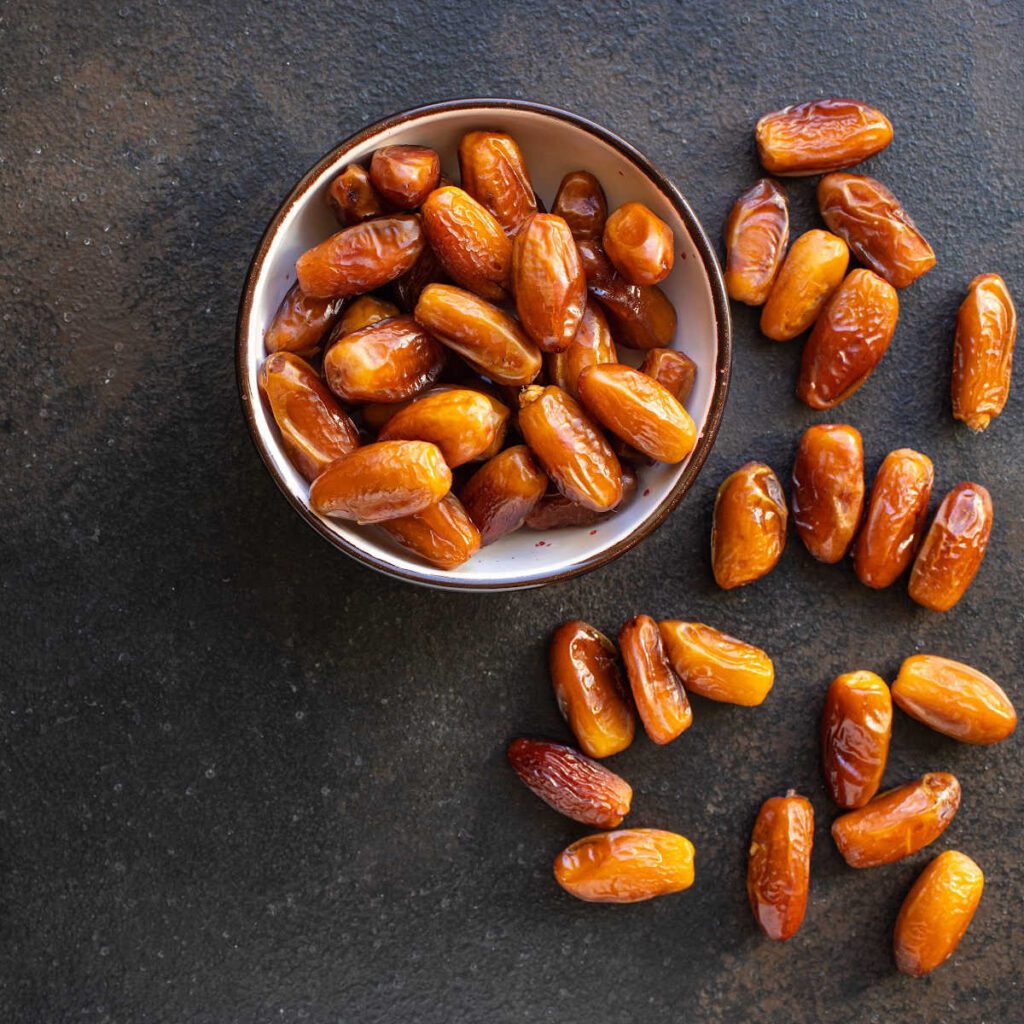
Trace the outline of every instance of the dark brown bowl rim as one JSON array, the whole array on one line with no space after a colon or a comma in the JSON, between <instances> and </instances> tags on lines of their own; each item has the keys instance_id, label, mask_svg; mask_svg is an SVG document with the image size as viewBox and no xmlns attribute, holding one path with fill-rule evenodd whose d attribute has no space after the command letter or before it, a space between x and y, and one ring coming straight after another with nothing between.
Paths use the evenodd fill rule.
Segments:
<instances>
[{"instance_id":1,"label":"dark brown bowl rim","mask_svg":"<svg viewBox=\"0 0 1024 1024\"><path fill-rule=\"evenodd\" d=\"M513 99L482 97L440 101L418 106L386 117L347 137L309 169L273 214L250 263L241 297L236 328L236 373L242 406L252 440L273 480L302 518L332 545L373 569L412 583L448 590L501 591L533 588L579 576L608 564L641 542L666 520L692 485L708 457L720 427L729 386L732 350L731 323L723 278L714 249L690 205L675 185L635 147L604 127L581 116L544 103ZM470 109L515 110L542 114L578 127L616 149L657 185L681 216L700 255L711 289L716 322L717 344L716 377L710 409L694 453L680 477L652 517L612 547L549 576L494 583L456 578L440 579L417 574L380 559L331 531L307 506L296 498L273 462L256 425L252 406L260 399L249 386L243 358L256 282L271 244L286 214L318 177L343 154L374 135L426 115Z\"/></svg>"}]
</instances>

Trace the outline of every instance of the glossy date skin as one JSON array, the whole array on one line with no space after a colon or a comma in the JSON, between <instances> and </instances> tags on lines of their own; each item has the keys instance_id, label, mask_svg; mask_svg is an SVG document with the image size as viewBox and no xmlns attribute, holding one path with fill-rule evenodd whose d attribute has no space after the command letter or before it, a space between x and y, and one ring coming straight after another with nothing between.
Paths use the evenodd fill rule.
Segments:
<instances>
[{"instance_id":1,"label":"glossy date skin","mask_svg":"<svg viewBox=\"0 0 1024 1024\"><path fill-rule=\"evenodd\" d=\"M776 182L763 177L738 197L731 211L725 227L726 262L725 271L725 285L730 298L751 305L759 306L766 302L784 259L789 238L789 210L785 192Z\"/></svg>"},{"instance_id":2,"label":"glossy date skin","mask_svg":"<svg viewBox=\"0 0 1024 1024\"><path fill-rule=\"evenodd\" d=\"M604 758L620 752L628 747L634 738L635 722L633 711L627 700L614 645L603 633L581 620L572 620L562 625L553 635L549 651L549 668L555 697L560 711L584 752L591 757Z\"/></svg>"},{"instance_id":3,"label":"glossy date skin","mask_svg":"<svg viewBox=\"0 0 1024 1024\"><path fill-rule=\"evenodd\" d=\"M813 325L828 301L842 282L848 266L849 252L847 245L841 238L828 232L816 229L804 233L795 240L772 287L761 314L760 327L762 333L773 340L784 341L797 337Z\"/></svg>"},{"instance_id":4,"label":"glossy date skin","mask_svg":"<svg viewBox=\"0 0 1024 1024\"><path fill-rule=\"evenodd\" d=\"M417 513L379 523L398 543L430 564L446 570L453 569L464 563L478 551L481 544L480 534L456 497L449 492L438 502Z\"/></svg>"},{"instance_id":5,"label":"glossy date skin","mask_svg":"<svg viewBox=\"0 0 1024 1024\"><path fill-rule=\"evenodd\" d=\"M545 362L550 382L578 399L577 382L581 372L590 365L618 362L618 356L606 316L597 302L587 302L579 326L573 339L564 350L547 353Z\"/></svg>"},{"instance_id":6,"label":"glossy date skin","mask_svg":"<svg viewBox=\"0 0 1024 1024\"><path fill-rule=\"evenodd\" d=\"M520 528L527 517L543 496L548 486L548 477L539 469L525 444L508 448L493 456L469 479L459 494L469 515L480 531L482 544L487 545Z\"/></svg>"},{"instance_id":7,"label":"glossy date skin","mask_svg":"<svg viewBox=\"0 0 1024 1024\"><path fill-rule=\"evenodd\" d=\"M431 192L437 187L440 176L440 159L435 151L426 147L410 145L391 145L376 150L371 160L370 180L379 195L394 207L404 210L411 210L420 206Z\"/></svg>"},{"instance_id":8,"label":"glossy date skin","mask_svg":"<svg viewBox=\"0 0 1024 1024\"><path fill-rule=\"evenodd\" d=\"M443 367L444 355L442 347L410 317L402 316L380 321L340 337L326 352L323 365L324 376L329 387L343 401L355 403L368 402L398 402L411 397L434 381Z\"/></svg>"},{"instance_id":9,"label":"glossy date skin","mask_svg":"<svg viewBox=\"0 0 1024 1024\"><path fill-rule=\"evenodd\" d=\"M891 736L892 700L888 686L879 676L869 671L858 671L840 675L832 682L826 697L821 724L821 746L822 766L828 790L834 802L840 807L850 809L865 806L877 793L884 774Z\"/></svg>"},{"instance_id":10,"label":"glossy date skin","mask_svg":"<svg viewBox=\"0 0 1024 1024\"><path fill-rule=\"evenodd\" d=\"M896 291L890 284L869 270L859 269L850 272L832 296L816 323L804 347L797 396L813 409L822 410L832 408L851 396L865 381L885 354L895 330L899 306Z\"/></svg>"},{"instance_id":11,"label":"glossy date skin","mask_svg":"<svg viewBox=\"0 0 1024 1024\"><path fill-rule=\"evenodd\" d=\"M695 424L681 403L664 387L651 377L631 367L616 362L591 366L582 371L577 383L580 398L586 409L611 433L655 461L672 464L682 461L692 450L698 439Z\"/></svg>"},{"instance_id":12,"label":"glossy date skin","mask_svg":"<svg viewBox=\"0 0 1024 1024\"><path fill-rule=\"evenodd\" d=\"M904 288L930 270L936 263L935 253L894 195L880 182L868 176L844 173L835 173L824 176L817 186L817 197L822 217L829 229L844 239L859 260L897 288Z\"/></svg>"},{"instance_id":13,"label":"glossy date skin","mask_svg":"<svg viewBox=\"0 0 1024 1024\"><path fill-rule=\"evenodd\" d=\"M432 442L440 448L450 468L454 468L485 456L496 442L499 448L504 438L511 410L495 399L479 391L459 388L450 388L426 395L411 402L390 418L379 433L379 440L418 440Z\"/></svg>"},{"instance_id":14,"label":"glossy date skin","mask_svg":"<svg viewBox=\"0 0 1024 1024\"><path fill-rule=\"evenodd\" d=\"M551 211L566 220L575 238L579 239L599 239L603 233L608 214L607 201L602 187L596 177L588 171L574 171L565 175L557 192Z\"/></svg>"},{"instance_id":15,"label":"glossy date skin","mask_svg":"<svg viewBox=\"0 0 1024 1024\"><path fill-rule=\"evenodd\" d=\"M697 369L696 363L689 357L678 350L667 348L648 349L639 371L651 377L667 389L684 406L692 391L695 382Z\"/></svg>"},{"instance_id":16,"label":"glossy date skin","mask_svg":"<svg viewBox=\"0 0 1024 1024\"><path fill-rule=\"evenodd\" d=\"M684 689L667 656L658 625L650 616L640 615L626 623L619 634L619 647L626 669L636 707L648 737L657 744L662 745L669 743L690 727L694 718Z\"/></svg>"},{"instance_id":17,"label":"glossy date skin","mask_svg":"<svg viewBox=\"0 0 1024 1024\"><path fill-rule=\"evenodd\" d=\"M369 172L363 167L357 164L347 166L330 184L327 195L328 202L342 225L351 226L373 217L381 216L388 212L383 200L373 187Z\"/></svg>"},{"instance_id":18,"label":"glossy date skin","mask_svg":"<svg viewBox=\"0 0 1024 1024\"><path fill-rule=\"evenodd\" d=\"M580 326L586 304L587 288L579 253L567 223L561 217L551 214L533 214L521 226L513 244L512 283L517 312L523 329L544 352L558 352L567 348L573 341Z\"/></svg>"},{"instance_id":19,"label":"glossy date skin","mask_svg":"<svg viewBox=\"0 0 1024 1024\"><path fill-rule=\"evenodd\" d=\"M619 272L629 283L639 286L653 286L666 279L674 263L674 240L671 228L643 203L629 202L619 207L607 218L602 237L605 253Z\"/></svg>"},{"instance_id":20,"label":"glossy date skin","mask_svg":"<svg viewBox=\"0 0 1024 1024\"><path fill-rule=\"evenodd\" d=\"M963 742L975 744L993 744L1006 739L1016 728L1017 715L1012 703L999 685L987 675L963 663L933 655L914 655L904 661L892 689L893 700L902 711L936 731Z\"/></svg>"},{"instance_id":21,"label":"glossy date skin","mask_svg":"<svg viewBox=\"0 0 1024 1024\"><path fill-rule=\"evenodd\" d=\"M915 882L902 905L894 930L894 954L897 967L901 973L914 977L924 976L944 962L957 948L972 920L983 892L984 876L979 866L969 857L958 851L948 850L938 855L924 870Z\"/></svg>"},{"instance_id":22,"label":"glossy date skin","mask_svg":"<svg viewBox=\"0 0 1024 1024\"><path fill-rule=\"evenodd\" d=\"M571 500L597 512L606 511L618 505L622 496L622 471L617 457L599 430L575 400L565 392L554 386L536 387L524 389L520 399L519 428L528 446L559 491Z\"/></svg>"},{"instance_id":23,"label":"glossy date skin","mask_svg":"<svg viewBox=\"0 0 1024 1024\"><path fill-rule=\"evenodd\" d=\"M539 531L572 527L588 527L596 525L626 506L637 490L638 480L635 472L628 464L622 463L621 467L622 479L622 497L614 509L603 512L596 512L574 502L555 490L550 490L545 494L526 518L525 525L530 529Z\"/></svg>"},{"instance_id":24,"label":"glossy date skin","mask_svg":"<svg viewBox=\"0 0 1024 1024\"><path fill-rule=\"evenodd\" d=\"M771 690L774 680L774 666L768 655L762 650L702 623L666 620L659 623L659 628L669 661L686 690L712 700L750 707L760 705Z\"/></svg>"},{"instance_id":25,"label":"glossy date skin","mask_svg":"<svg viewBox=\"0 0 1024 1024\"><path fill-rule=\"evenodd\" d=\"M451 472L439 448L429 443L413 441L389 441L371 444L357 449L332 463L313 483L310 492L310 506L320 514L365 523L380 522L418 513L439 501L448 493L452 481Z\"/></svg>"},{"instance_id":26,"label":"glossy date skin","mask_svg":"<svg viewBox=\"0 0 1024 1024\"><path fill-rule=\"evenodd\" d=\"M794 466L791 500L793 520L799 536L812 556L827 564L834 564L845 556L860 523L865 491L863 446L860 432L851 426L822 424L809 427L802 436Z\"/></svg>"},{"instance_id":27,"label":"glossy date skin","mask_svg":"<svg viewBox=\"0 0 1024 1024\"><path fill-rule=\"evenodd\" d=\"M778 562L785 545L788 513L783 489L775 473L764 463L750 462L736 470L720 485L716 498L711 539L712 565L717 584L725 590L752 583L771 571Z\"/></svg>"},{"instance_id":28,"label":"glossy date skin","mask_svg":"<svg viewBox=\"0 0 1024 1024\"><path fill-rule=\"evenodd\" d=\"M509 236L514 236L528 217L537 211L537 202L524 157L516 141L507 134L490 131L468 132L459 143L458 155L463 188L490 212Z\"/></svg>"},{"instance_id":29,"label":"glossy date skin","mask_svg":"<svg viewBox=\"0 0 1024 1024\"><path fill-rule=\"evenodd\" d=\"M954 345L951 393L953 416L976 432L985 430L992 419L1000 415L1008 398L1017 328L1016 310L1006 282L998 274L981 274L973 280L958 313Z\"/></svg>"},{"instance_id":30,"label":"glossy date skin","mask_svg":"<svg viewBox=\"0 0 1024 1024\"><path fill-rule=\"evenodd\" d=\"M423 226L429 245L452 280L483 298L494 302L503 301L507 296L512 267L512 244L497 220L467 192L454 186L445 186L432 192L422 206Z\"/></svg>"},{"instance_id":31,"label":"glossy date skin","mask_svg":"<svg viewBox=\"0 0 1024 1024\"><path fill-rule=\"evenodd\" d=\"M312 481L335 460L359 446L358 430L310 365L293 353L279 352L268 357L260 368L259 388L269 404L290 459L307 481Z\"/></svg>"},{"instance_id":32,"label":"glossy date skin","mask_svg":"<svg viewBox=\"0 0 1024 1024\"><path fill-rule=\"evenodd\" d=\"M527 738L517 738L508 747L507 758L521 780L533 793L558 812L574 820L596 827L609 829L617 827L629 812L633 791L626 781L595 761L578 753L568 746Z\"/></svg>"},{"instance_id":33,"label":"glossy date skin","mask_svg":"<svg viewBox=\"0 0 1024 1024\"><path fill-rule=\"evenodd\" d=\"M366 293L381 287L408 271L415 263L423 248L424 242L420 219L416 214L377 217L342 230L300 256L296 264L296 272L299 286L307 296L319 298L345 297Z\"/></svg>"},{"instance_id":34,"label":"glossy date skin","mask_svg":"<svg viewBox=\"0 0 1024 1024\"><path fill-rule=\"evenodd\" d=\"M337 318L342 306L342 300L308 298L295 283L287 292L265 334L264 343L268 354L283 351L306 357L314 355Z\"/></svg>"},{"instance_id":35,"label":"glossy date skin","mask_svg":"<svg viewBox=\"0 0 1024 1024\"><path fill-rule=\"evenodd\" d=\"M933 463L927 456L912 449L898 449L888 454L876 474L865 518L854 545L853 558L855 573L862 583L877 590L889 586L909 567L922 537L927 515L934 475Z\"/></svg>"},{"instance_id":36,"label":"glossy date skin","mask_svg":"<svg viewBox=\"0 0 1024 1024\"><path fill-rule=\"evenodd\" d=\"M430 284L423 290L415 309L416 320L441 342L467 360L473 368L499 385L528 385L539 373L542 367L541 351L525 334L515 320L498 308L464 289L442 284Z\"/></svg>"},{"instance_id":37,"label":"glossy date skin","mask_svg":"<svg viewBox=\"0 0 1024 1024\"><path fill-rule=\"evenodd\" d=\"M404 312L412 313L424 289L430 283L447 283L448 279L443 267L428 243L424 245L419 257L410 269L393 282L394 294Z\"/></svg>"},{"instance_id":38,"label":"glossy date skin","mask_svg":"<svg viewBox=\"0 0 1024 1024\"><path fill-rule=\"evenodd\" d=\"M391 303L371 295L365 295L356 299L346 307L338 323L336 333L338 337L350 333L400 314L398 307Z\"/></svg>"},{"instance_id":39,"label":"glossy date skin","mask_svg":"<svg viewBox=\"0 0 1024 1024\"><path fill-rule=\"evenodd\" d=\"M985 556L993 520L993 509L989 492L979 484L966 482L959 484L946 495L935 514L912 568L908 589L910 597L919 604L934 611L946 612L961 599L973 581Z\"/></svg>"},{"instance_id":40,"label":"glossy date skin","mask_svg":"<svg viewBox=\"0 0 1024 1024\"><path fill-rule=\"evenodd\" d=\"M631 903L685 890L692 885L694 877L694 847L684 836L656 829L624 829L585 837L570 845L555 859L554 872L557 883L573 896L589 902Z\"/></svg>"},{"instance_id":41,"label":"glossy date skin","mask_svg":"<svg viewBox=\"0 0 1024 1024\"><path fill-rule=\"evenodd\" d=\"M856 868L870 868L894 862L914 853L937 839L951 822L959 807L961 792L958 780L949 773L929 773L917 780L879 795L867 804L836 819L832 827L832 835L841 854L850 866Z\"/></svg>"},{"instance_id":42,"label":"glossy date skin","mask_svg":"<svg viewBox=\"0 0 1024 1024\"><path fill-rule=\"evenodd\" d=\"M610 319L617 342L627 347L642 350L668 346L674 337L677 323L676 310L658 286L634 286L618 273L604 252L599 239L576 237L590 295L601 302Z\"/></svg>"},{"instance_id":43,"label":"glossy date skin","mask_svg":"<svg viewBox=\"0 0 1024 1024\"><path fill-rule=\"evenodd\" d=\"M814 817L812 806L807 799L791 791L784 797L772 797L763 804L756 820L749 849L747 888L750 905L755 918L768 938L784 942L796 933L804 919L809 891L811 854L813 843Z\"/></svg>"},{"instance_id":44,"label":"glossy date skin","mask_svg":"<svg viewBox=\"0 0 1024 1024\"><path fill-rule=\"evenodd\" d=\"M827 98L796 104L765 115L758 121L755 132L760 162L770 173L782 176L815 175L850 167L867 159L890 144L893 133L891 124L881 112L859 101L839 98Z\"/></svg>"}]
</instances>

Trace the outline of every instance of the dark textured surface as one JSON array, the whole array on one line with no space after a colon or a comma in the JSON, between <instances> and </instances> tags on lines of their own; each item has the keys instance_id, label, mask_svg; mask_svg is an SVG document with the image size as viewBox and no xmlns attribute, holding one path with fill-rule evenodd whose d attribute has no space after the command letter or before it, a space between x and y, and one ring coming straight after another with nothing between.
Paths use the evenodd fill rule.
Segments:
<instances>
[{"instance_id":1,"label":"dark textured surface","mask_svg":"<svg viewBox=\"0 0 1024 1024\"><path fill-rule=\"evenodd\" d=\"M1020 1020L1022 998L1021 739L973 750L897 717L887 781L899 782L930 768L954 770L965 789L962 811L936 846L892 867L858 873L844 867L827 834L832 811L818 776L816 730L823 690L836 671L871 667L891 679L902 657L921 649L966 659L997 677L1021 706L1024 404L1017 393L987 435L974 438L950 419L947 390L953 315L969 279L994 269L1024 296L1022 3L1006 3L729 5L479 3L460 5L19 2L0 8L3 399L0 766L0 1016L6 1022L483 1022ZM473 597L428 592L382 578L333 552L287 507L249 444L235 391L232 345L236 303L250 254L280 198L313 160L358 126L420 101L460 95L509 95L546 101L584 113L633 141L676 180L715 236L734 197L757 174L750 126L761 111L830 92L875 101L896 123L896 142L867 166L899 194L939 254L938 268L904 294L896 341L877 374L838 414L863 430L870 472L893 446L918 446L936 459L938 491L969 478L989 486L997 509L990 554L970 595L944 618L912 606L902 585L877 594L860 587L848 567L817 566L794 538L774 575L737 593L714 589L706 552L713 489L742 460L762 458L788 476L799 432L815 418L791 396L799 347L762 341L753 311L737 310L733 387L717 449L681 510L640 548L598 573L547 591ZM554 887L551 858L583 829L559 818L522 789L502 760L505 741L519 731L565 737L545 677L545 638L554 624L578 614L611 631L636 612L699 618L761 644L775 656L779 681L760 710L696 703L695 727L666 750L641 739L613 762L637 790L631 822L682 830L697 846L697 884L686 894L632 907L585 906ZM760 938L745 902L747 836L760 801L793 785L810 797L819 815L812 896L804 929L781 947ZM907 885L935 851L953 846L977 858L989 879L980 911L956 958L923 982L893 973L890 928ZM810 185L792 184L795 230L815 225Z\"/></svg>"}]
</instances>

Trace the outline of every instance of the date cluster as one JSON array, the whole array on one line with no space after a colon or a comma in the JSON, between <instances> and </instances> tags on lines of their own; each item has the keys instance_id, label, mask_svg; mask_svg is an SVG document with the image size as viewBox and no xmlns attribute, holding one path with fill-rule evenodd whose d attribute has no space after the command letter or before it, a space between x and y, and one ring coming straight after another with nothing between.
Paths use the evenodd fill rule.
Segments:
<instances>
[{"instance_id":1,"label":"date cluster","mask_svg":"<svg viewBox=\"0 0 1024 1024\"><path fill-rule=\"evenodd\" d=\"M484 546L516 530L589 525L623 507L637 490L636 461L681 462L697 444L697 429L685 407L697 373L694 361L671 346L677 313L659 285L674 267L675 245L671 229L645 205L631 201L609 213L601 183L586 170L565 175L550 213L543 212L520 148L508 134L473 130L458 146L461 188L442 179L439 153L425 146L393 145L376 150L368 168L352 163L330 185L326 196L344 228L298 257L295 283L267 329L259 385L289 456L310 484L310 506L323 515L379 526L400 544L431 565L453 570ZM618 346L645 351L639 370L621 361Z\"/></svg>"},{"instance_id":2,"label":"date cluster","mask_svg":"<svg viewBox=\"0 0 1024 1024\"><path fill-rule=\"evenodd\" d=\"M636 717L653 743L668 744L691 726L694 717L687 694L744 706L760 705L773 687L774 666L766 652L702 623L668 620L659 623L643 614L623 625L617 646L593 626L575 619L557 629L550 644L549 665L556 703L580 748L520 736L507 747L508 761L524 784L554 810L601 831L574 841L554 859L554 878L567 893L590 902L631 903L685 890L694 883L694 847L686 837L663 829L619 827L632 808L630 783L598 761L627 749L634 739ZM833 802L844 811L832 824L832 838L849 867L864 869L891 864L933 843L951 823L960 805L960 783L952 774L936 771L879 794L889 750L894 705L935 731L966 743L991 744L1007 738L1016 728L1017 716L1010 699L994 680L968 665L930 654L906 658L891 688L873 671L856 671L838 676L827 690L821 722L821 752L824 781ZM808 798L792 791L766 800L758 813L749 846L747 888L752 913L766 936L777 941L792 938L804 920L810 886L815 814ZM914 977L927 974L949 957L965 933L983 892L984 876L977 864L962 852L946 850L929 863L907 894L893 932L897 969Z\"/></svg>"},{"instance_id":3,"label":"date cluster","mask_svg":"<svg viewBox=\"0 0 1024 1024\"><path fill-rule=\"evenodd\" d=\"M796 391L798 398L815 410L832 409L858 390L877 367L893 339L899 312L898 290L908 286L935 266L936 254L893 193L878 179L845 171L887 147L893 138L892 125L882 112L852 99L824 99L799 104L762 116L755 131L760 163L773 175L790 177L820 175L816 199L827 230L814 229L801 234L789 247L789 213L785 190L770 177L759 180L738 198L725 225L727 291L732 299L761 308L760 329L767 338L784 343L810 330L803 349ZM1016 311L1006 284L998 274L980 274L970 284L957 318L951 387L952 414L975 431L983 431L1002 410L1008 397L1016 332ZM864 267L849 270L851 253Z\"/></svg>"}]
</instances>

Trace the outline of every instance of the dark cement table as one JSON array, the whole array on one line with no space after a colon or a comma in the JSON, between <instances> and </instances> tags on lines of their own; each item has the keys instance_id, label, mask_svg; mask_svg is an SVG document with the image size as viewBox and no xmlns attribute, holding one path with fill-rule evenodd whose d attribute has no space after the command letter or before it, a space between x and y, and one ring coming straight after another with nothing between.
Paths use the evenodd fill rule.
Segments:
<instances>
[{"instance_id":1,"label":"dark cement table","mask_svg":"<svg viewBox=\"0 0 1024 1024\"><path fill-rule=\"evenodd\" d=\"M0 789L0 1017L6 1022L405 1022L974 1021L1022 1019L1021 740L972 750L897 717L887 781L948 768L963 781L963 809L936 846L888 869L850 871L829 840L832 810L819 780L816 728L824 689L835 673L865 666L891 679L903 656L923 650L965 659L993 674L1021 706L1024 411L1018 386L1005 414L980 438L951 421L947 395L953 316L969 279L996 269L1024 299L1022 3L772 4L772 14L743 5L489 3L458 5L12 2L0 12L3 348ZM876 102L896 123L896 142L869 165L901 197L938 252L937 269L902 295L897 338L875 377L837 414L863 431L870 473L892 447L917 446L935 459L939 492L966 478L988 485L997 511L989 557L967 599L945 617L912 606L902 585L877 594L860 587L849 568L816 565L793 536L779 570L757 585L726 595L713 586L706 548L715 486L744 459L765 459L787 477L800 430L815 419L791 394L800 347L763 341L753 311L736 310L733 386L717 448L684 506L641 547L602 571L548 591L475 597L433 593L388 580L331 551L287 506L251 448L236 395L232 344L237 299L251 252L280 198L315 159L355 128L395 110L440 97L493 94L539 99L587 114L639 145L678 182L715 237L736 194L756 176L751 126L763 110L834 92ZM697 884L686 894L631 907L586 906L561 893L549 876L552 857L584 829L556 816L522 789L504 763L505 742L519 732L565 737L545 672L546 635L560 620L579 615L612 632L638 611L701 619L765 646L777 661L777 687L759 711L697 701L695 727L667 750L640 738L615 764L637 790L631 823L679 829L697 844ZM747 907L744 880L748 833L760 801L791 786L810 796L819 815L811 900L804 929L784 946L761 939ZM982 864L988 885L976 919L956 957L924 982L901 978L891 966L891 929L902 895L925 862L941 848L962 848ZM816 225L810 184L791 186L795 231Z\"/></svg>"}]
</instances>

